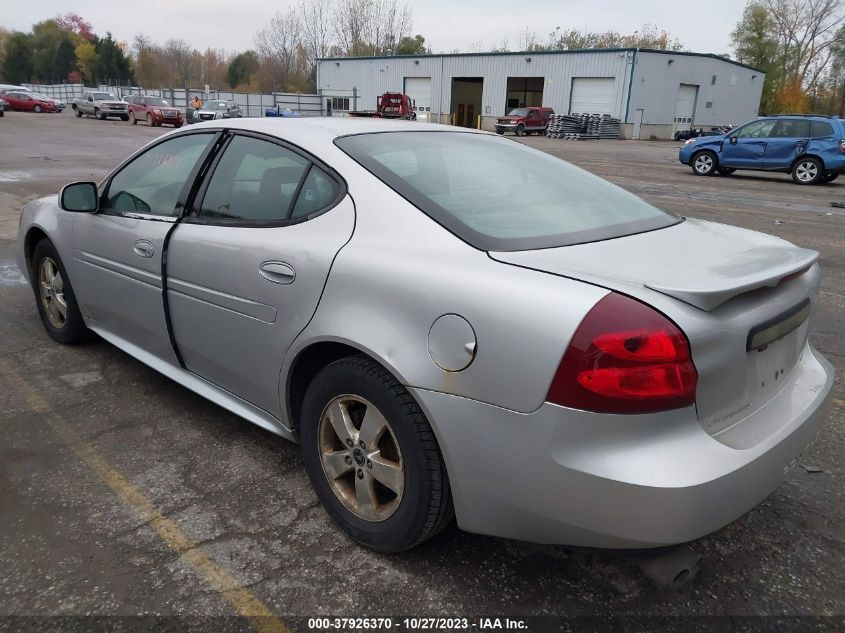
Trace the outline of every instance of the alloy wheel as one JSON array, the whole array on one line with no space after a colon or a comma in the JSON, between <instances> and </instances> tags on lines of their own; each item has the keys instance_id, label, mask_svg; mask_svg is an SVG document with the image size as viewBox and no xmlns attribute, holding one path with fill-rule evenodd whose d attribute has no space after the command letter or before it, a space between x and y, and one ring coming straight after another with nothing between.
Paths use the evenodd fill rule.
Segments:
<instances>
[{"instance_id":1,"label":"alloy wheel","mask_svg":"<svg viewBox=\"0 0 845 633\"><path fill-rule=\"evenodd\" d=\"M698 156L695 160L694 165L695 169L698 173L705 174L709 173L713 168L713 159L710 155L705 153Z\"/></svg>"},{"instance_id":2,"label":"alloy wheel","mask_svg":"<svg viewBox=\"0 0 845 633\"><path fill-rule=\"evenodd\" d=\"M39 288L42 305L51 324L57 328L63 327L67 318L67 304L64 292L64 282L60 271L55 261L49 257L43 258L39 267Z\"/></svg>"},{"instance_id":3,"label":"alloy wheel","mask_svg":"<svg viewBox=\"0 0 845 633\"><path fill-rule=\"evenodd\" d=\"M818 174L818 168L816 164L810 161L803 161L796 166L796 178L802 182L810 182L817 178Z\"/></svg>"},{"instance_id":4,"label":"alloy wheel","mask_svg":"<svg viewBox=\"0 0 845 633\"><path fill-rule=\"evenodd\" d=\"M332 490L345 507L358 517L370 522L384 521L394 514L402 500L405 482L404 468L400 449L395 435L388 422L375 405L361 397L353 395L343 395L335 398L325 407L319 421L318 438L318 450L323 471Z\"/></svg>"}]
</instances>

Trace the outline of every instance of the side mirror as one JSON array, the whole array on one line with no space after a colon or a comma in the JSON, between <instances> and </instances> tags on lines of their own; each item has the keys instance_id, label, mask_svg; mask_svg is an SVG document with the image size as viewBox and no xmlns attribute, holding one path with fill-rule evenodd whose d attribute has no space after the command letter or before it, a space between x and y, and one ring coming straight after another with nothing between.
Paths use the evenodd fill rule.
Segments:
<instances>
[{"instance_id":1,"label":"side mirror","mask_svg":"<svg viewBox=\"0 0 845 633\"><path fill-rule=\"evenodd\" d=\"M98 196L96 183L92 182L76 182L63 187L59 195L59 201L61 209L71 212L96 212L98 207Z\"/></svg>"},{"instance_id":2,"label":"side mirror","mask_svg":"<svg viewBox=\"0 0 845 633\"><path fill-rule=\"evenodd\" d=\"M730 143L733 145L737 144L738 137L736 136L732 136L730 139Z\"/></svg>"}]
</instances>

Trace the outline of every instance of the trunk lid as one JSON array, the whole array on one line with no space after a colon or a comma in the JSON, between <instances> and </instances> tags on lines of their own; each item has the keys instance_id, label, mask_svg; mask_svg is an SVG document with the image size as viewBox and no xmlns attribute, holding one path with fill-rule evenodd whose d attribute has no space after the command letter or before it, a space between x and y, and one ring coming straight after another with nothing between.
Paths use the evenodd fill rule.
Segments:
<instances>
[{"instance_id":1,"label":"trunk lid","mask_svg":"<svg viewBox=\"0 0 845 633\"><path fill-rule=\"evenodd\" d=\"M761 407L789 382L790 374L799 361L808 340L810 314L816 309L819 288L818 253L768 235L710 222L689 219L671 227L626 237L565 247L513 252L490 252L490 256L498 261L584 281L640 299L675 321L689 339L694 362L699 376L696 397L698 417L706 431L716 437L739 423Z\"/></svg>"}]
</instances>

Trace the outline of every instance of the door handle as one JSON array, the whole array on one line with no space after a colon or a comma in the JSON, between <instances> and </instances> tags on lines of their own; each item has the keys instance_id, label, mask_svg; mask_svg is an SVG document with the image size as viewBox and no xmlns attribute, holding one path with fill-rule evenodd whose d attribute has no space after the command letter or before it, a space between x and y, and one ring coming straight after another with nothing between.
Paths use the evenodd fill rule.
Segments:
<instances>
[{"instance_id":1,"label":"door handle","mask_svg":"<svg viewBox=\"0 0 845 633\"><path fill-rule=\"evenodd\" d=\"M139 256L145 258L151 258L155 252L153 246L151 242L147 240L137 240L133 246L133 251Z\"/></svg>"},{"instance_id":2,"label":"door handle","mask_svg":"<svg viewBox=\"0 0 845 633\"><path fill-rule=\"evenodd\" d=\"M259 268L259 274L265 279L273 283L282 284L291 284L295 279L295 271L291 266L283 262L275 261L263 262Z\"/></svg>"}]
</instances>

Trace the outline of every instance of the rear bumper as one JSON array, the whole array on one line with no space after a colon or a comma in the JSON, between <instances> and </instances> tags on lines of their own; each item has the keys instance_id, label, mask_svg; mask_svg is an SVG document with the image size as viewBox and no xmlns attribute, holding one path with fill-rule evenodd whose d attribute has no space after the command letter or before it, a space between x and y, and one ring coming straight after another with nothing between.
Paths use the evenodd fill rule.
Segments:
<instances>
[{"instance_id":1,"label":"rear bumper","mask_svg":"<svg viewBox=\"0 0 845 633\"><path fill-rule=\"evenodd\" d=\"M547 404L531 414L522 414L456 396L417 389L412 390L431 421L446 460L459 526L468 531L542 543L615 548L654 547L690 541L717 530L753 508L776 488L826 419L833 381L833 368L824 358L807 346L788 386L736 427L748 424L765 426L765 438L751 448L738 450L703 431L693 407L654 415L599 415Z\"/></svg>"}]
</instances>

